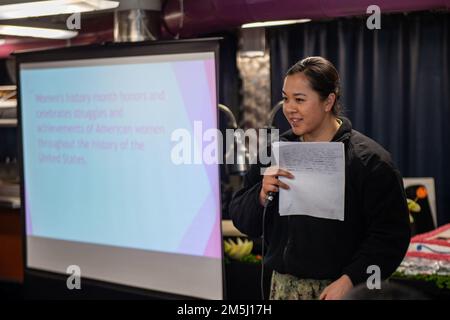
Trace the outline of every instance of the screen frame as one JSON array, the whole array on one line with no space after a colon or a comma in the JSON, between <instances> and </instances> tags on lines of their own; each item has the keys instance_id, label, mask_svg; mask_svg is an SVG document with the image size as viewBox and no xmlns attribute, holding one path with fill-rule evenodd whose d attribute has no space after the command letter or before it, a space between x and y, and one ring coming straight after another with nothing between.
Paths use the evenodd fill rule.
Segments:
<instances>
[{"instance_id":1,"label":"screen frame","mask_svg":"<svg viewBox=\"0 0 450 320\"><path fill-rule=\"evenodd\" d=\"M83 60L107 58L133 57L151 55L214 52L215 62L216 94L216 102L219 103L219 48L221 38L213 38L187 39L181 40L153 41L118 43L108 43L43 50L15 52L16 62L17 96L18 140L18 150L19 168L21 177L20 190L21 199L25 199L25 177L23 151L23 141L22 110L20 76L21 64L26 63L75 60ZM83 282L87 282L88 286L122 293L125 297L129 295L147 297L159 299L202 299L200 298L136 287L94 279L87 277L83 277ZM24 279L45 279L52 280L65 283L68 275L34 268L28 267L27 262L26 206L23 200L20 210L21 217L22 261L24 273ZM222 299L226 299L226 287L222 228L220 227L220 239L222 274ZM65 292L67 297L75 297L74 293L66 289L57 288L58 294L49 294L50 298L61 297ZM219 221L222 222L222 200L219 196ZM220 164L217 168L218 178L221 182ZM219 109L216 113L216 122L219 127ZM221 186L219 182L218 190L221 195ZM34 293L26 290L33 297ZM84 294L82 298L87 298Z\"/></svg>"}]
</instances>

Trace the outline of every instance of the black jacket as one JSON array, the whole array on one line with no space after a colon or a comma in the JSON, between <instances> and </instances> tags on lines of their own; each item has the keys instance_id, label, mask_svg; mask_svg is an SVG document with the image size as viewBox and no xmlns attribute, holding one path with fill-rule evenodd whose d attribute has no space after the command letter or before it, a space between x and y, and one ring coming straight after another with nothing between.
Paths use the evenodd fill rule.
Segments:
<instances>
[{"instance_id":1,"label":"black jacket","mask_svg":"<svg viewBox=\"0 0 450 320\"><path fill-rule=\"evenodd\" d=\"M389 153L373 140L352 129L350 121L345 118L340 118L343 122L332 141L343 142L345 146L346 180L345 187L345 212L344 221L325 219L302 215L281 217L278 213L278 194L267 210L265 224L265 240L268 247L264 262L268 267L281 273L287 273L301 278L324 279L334 280L347 273L354 285L365 281L372 273L366 272L369 265L379 266L383 280L391 275L402 261L410 240L409 215L402 180L399 172L393 164ZM260 173L260 165L253 165L244 178L244 186L235 193L230 204L230 212L234 225L242 232L251 237L259 237L262 233L263 206L259 203L259 195L262 184L262 177ZM280 136L280 141L299 141L299 137L290 130Z\"/></svg>"}]
</instances>

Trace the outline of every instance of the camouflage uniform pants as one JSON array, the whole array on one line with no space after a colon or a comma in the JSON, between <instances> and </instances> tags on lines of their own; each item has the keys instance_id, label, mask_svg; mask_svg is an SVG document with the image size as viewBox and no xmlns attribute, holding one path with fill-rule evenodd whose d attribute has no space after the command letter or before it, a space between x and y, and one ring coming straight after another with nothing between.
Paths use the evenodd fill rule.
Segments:
<instances>
[{"instance_id":1,"label":"camouflage uniform pants","mask_svg":"<svg viewBox=\"0 0 450 320\"><path fill-rule=\"evenodd\" d=\"M332 281L330 280L301 279L288 274L282 274L274 271L272 275L270 296L270 300L317 300L322 292Z\"/></svg>"}]
</instances>

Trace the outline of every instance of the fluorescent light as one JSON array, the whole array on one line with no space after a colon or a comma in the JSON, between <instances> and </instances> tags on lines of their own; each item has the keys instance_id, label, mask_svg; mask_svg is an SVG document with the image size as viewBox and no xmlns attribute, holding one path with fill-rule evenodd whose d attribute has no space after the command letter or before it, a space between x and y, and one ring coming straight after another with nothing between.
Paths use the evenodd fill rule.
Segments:
<instances>
[{"instance_id":1,"label":"fluorescent light","mask_svg":"<svg viewBox=\"0 0 450 320\"><path fill-rule=\"evenodd\" d=\"M67 39L75 37L79 32L74 31L44 28L27 27L11 25L0 25L0 34L5 35L15 36L32 37L54 39Z\"/></svg>"},{"instance_id":2,"label":"fluorescent light","mask_svg":"<svg viewBox=\"0 0 450 320\"><path fill-rule=\"evenodd\" d=\"M84 12L117 8L119 5L118 1L85 0L48 0L46 1L38 1L16 4L0 5L0 19L13 19L33 17L64 14L70 14L78 12Z\"/></svg>"},{"instance_id":3,"label":"fluorescent light","mask_svg":"<svg viewBox=\"0 0 450 320\"><path fill-rule=\"evenodd\" d=\"M297 20L283 20L273 21L259 22L243 24L241 27L244 28L250 28L265 27L276 26L292 24L309 22L312 20L310 19L301 19Z\"/></svg>"}]
</instances>

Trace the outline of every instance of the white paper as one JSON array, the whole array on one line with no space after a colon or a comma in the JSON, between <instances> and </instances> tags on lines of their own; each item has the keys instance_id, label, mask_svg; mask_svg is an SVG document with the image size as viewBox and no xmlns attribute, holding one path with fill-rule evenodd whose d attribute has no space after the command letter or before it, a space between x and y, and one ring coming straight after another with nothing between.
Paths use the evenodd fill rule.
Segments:
<instances>
[{"instance_id":1,"label":"white paper","mask_svg":"<svg viewBox=\"0 0 450 320\"><path fill-rule=\"evenodd\" d=\"M275 142L273 145L273 154L276 165L290 172L294 175L294 179L279 177L281 181L289 185L290 189L287 190L280 188L279 201L279 212L281 216L292 215L306 215L321 218L344 221L345 177L345 165L344 144L340 142Z\"/></svg>"}]
</instances>

